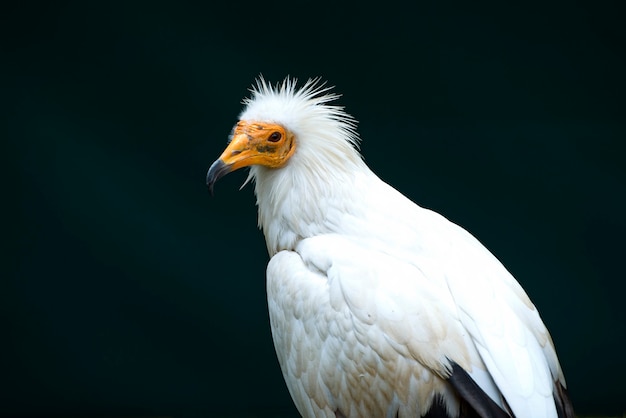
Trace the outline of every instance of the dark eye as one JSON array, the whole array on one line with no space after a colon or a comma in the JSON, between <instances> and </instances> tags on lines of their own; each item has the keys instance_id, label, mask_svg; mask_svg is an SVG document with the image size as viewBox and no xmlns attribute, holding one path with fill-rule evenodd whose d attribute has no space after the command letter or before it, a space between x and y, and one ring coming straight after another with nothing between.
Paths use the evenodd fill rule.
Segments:
<instances>
[{"instance_id":1,"label":"dark eye","mask_svg":"<svg viewBox=\"0 0 626 418\"><path fill-rule=\"evenodd\" d=\"M280 141L280 140L282 136L280 132L274 132L269 136L268 141L272 142L276 142Z\"/></svg>"}]
</instances>

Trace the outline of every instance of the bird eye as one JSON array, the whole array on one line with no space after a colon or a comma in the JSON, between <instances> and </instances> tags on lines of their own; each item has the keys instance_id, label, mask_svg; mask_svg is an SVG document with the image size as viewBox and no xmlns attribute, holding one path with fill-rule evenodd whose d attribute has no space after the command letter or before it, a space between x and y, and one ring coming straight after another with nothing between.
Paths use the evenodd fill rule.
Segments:
<instances>
[{"instance_id":1,"label":"bird eye","mask_svg":"<svg viewBox=\"0 0 626 418\"><path fill-rule=\"evenodd\" d=\"M276 142L280 141L280 140L282 136L280 132L274 132L269 136L268 140L271 142Z\"/></svg>"}]
</instances>

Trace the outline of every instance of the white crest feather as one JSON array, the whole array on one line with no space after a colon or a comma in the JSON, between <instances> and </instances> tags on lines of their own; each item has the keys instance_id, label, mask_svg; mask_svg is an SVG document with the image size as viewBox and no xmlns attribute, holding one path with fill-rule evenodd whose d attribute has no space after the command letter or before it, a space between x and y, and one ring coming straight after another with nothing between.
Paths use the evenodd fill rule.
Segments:
<instances>
[{"instance_id":1,"label":"white crest feather","mask_svg":"<svg viewBox=\"0 0 626 418\"><path fill-rule=\"evenodd\" d=\"M301 130L303 122L314 122L333 125L343 140L358 148L359 138L356 128L357 122L352 116L345 112L344 107L337 105L329 104L340 98L339 94L332 92L333 87L328 85L319 78L310 78L302 87L298 88L297 79L289 77L273 86L260 75L251 89L251 97L245 98L242 102L246 107L240 116L240 120L253 120L279 123L297 134Z\"/></svg>"},{"instance_id":2,"label":"white crest feather","mask_svg":"<svg viewBox=\"0 0 626 418\"><path fill-rule=\"evenodd\" d=\"M258 199L265 197L276 203L282 200L289 189L288 185L321 194L334 188L324 186L342 182L342 176L358 170L368 170L358 152L359 138L356 128L358 122L340 106L331 103L338 99L340 95L331 91L333 87L328 85L319 78L310 79L300 87L297 86L297 79L289 77L273 86L260 76L251 90L251 97L242 100L245 107L240 116L239 120L277 123L283 126L294 134L296 139L296 151L285 166L278 170L255 166L251 167L250 172L242 187L254 179L256 183L256 192ZM271 182L272 187L262 192L258 189L270 184L263 181L269 177L283 179ZM259 221L263 226L264 211L259 202L260 216ZM335 167L330 172L327 167Z\"/></svg>"}]
</instances>

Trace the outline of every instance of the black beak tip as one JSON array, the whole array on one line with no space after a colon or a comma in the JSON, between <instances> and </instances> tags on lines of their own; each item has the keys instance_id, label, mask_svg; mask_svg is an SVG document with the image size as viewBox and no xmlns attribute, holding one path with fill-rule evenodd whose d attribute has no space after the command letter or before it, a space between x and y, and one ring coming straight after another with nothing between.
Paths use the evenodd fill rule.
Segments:
<instances>
[{"instance_id":1,"label":"black beak tip","mask_svg":"<svg viewBox=\"0 0 626 418\"><path fill-rule=\"evenodd\" d=\"M206 183L209 192L212 197L214 194L214 185L219 179L227 174L231 171L231 165L225 164L220 158L212 164L207 173L206 179Z\"/></svg>"},{"instance_id":2,"label":"black beak tip","mask_svg":"<svg viewBox=\"0 0 626 418\"><path fill-rule=\"evenodd\" d=\"M211 174L210 172L207 174L206 183L210 196L213 197L214 195L214 186L217 179L209 175Z\"/></svg>"}]
</instances>

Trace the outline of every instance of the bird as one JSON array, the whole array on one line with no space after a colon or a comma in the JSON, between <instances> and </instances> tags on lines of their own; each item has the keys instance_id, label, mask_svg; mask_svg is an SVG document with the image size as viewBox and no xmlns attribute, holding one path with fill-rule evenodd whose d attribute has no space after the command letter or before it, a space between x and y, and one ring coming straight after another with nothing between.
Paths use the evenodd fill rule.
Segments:
<instances>
[{"instance_id":1,"label":"bird","mask_svg":"<svg viewBox=\"0 0 626 418\"><path fill-rule=\"evenodd\" d=\"M208 169L206 181L212 196L215 183L228 173L246 167L250 169L244 185L253 181L258 211L258 224L263 233L270 259L266 271L267 304L274 348L288 390L300 416L337 418L374 417L574 417L574 412L552 338L528 295L503 264L470 233L433 210L419 206L377 176L362 159L356 119L337 103L340 95L318 76L301 84L291 76L272 85L261 76L255 80L223 153Z\"/></svg>"}]
</instances>

